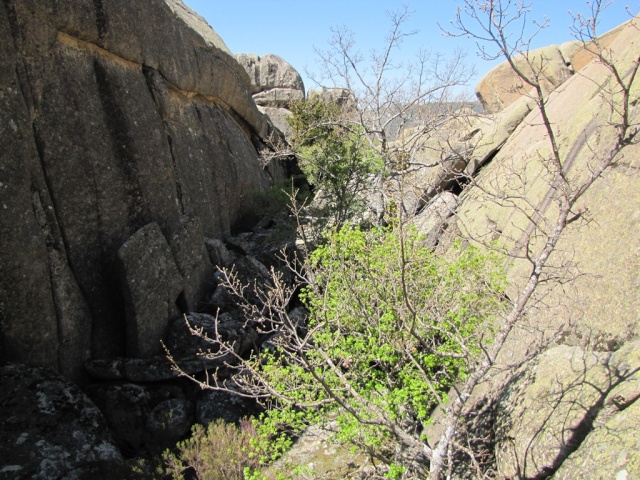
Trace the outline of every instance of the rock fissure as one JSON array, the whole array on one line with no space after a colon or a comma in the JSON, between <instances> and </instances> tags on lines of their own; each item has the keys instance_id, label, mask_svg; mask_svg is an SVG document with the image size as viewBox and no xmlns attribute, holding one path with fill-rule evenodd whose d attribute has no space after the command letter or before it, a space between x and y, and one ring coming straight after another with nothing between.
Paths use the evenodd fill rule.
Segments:
<instances>
[{"instance_id":1,"label":"rock fissure","mask_svg":"<svg viewBox=\"0 0 640 480\"><path fill-rule=\"evenodd\" d=\"M167 142L169 146L170 153L172 160L172 166L175 178L175 183L177 199L180 209L181 213L184 215L186 211L184 203L183 186L181 182L177 164L177 161L174 149L173 140L170 134L167 133ZM167 131L166 124L165 125L165 131Z\"/></svg>"},{"instance_id":2,"label":"rock fissure","mask_svg":"<svg viewBox=\"0 0 640 480\"><path fill-rule=\"evenodd\" d=\"M33 192L38 195L43 214L46 220L50 235L49 236L51 243L56 245L58 249L64 250L66 256L69 257L70 249L68 240L65 236L64 230L61 226L56 212L60 211L54 196L45 158L45 148L44 141L41 136L35 123L32 123L32 132L43 180L43 186L46 190L46 197L51 203L50 208L46 209L42 203L42 193L38 186L33 186ZM49 223L55 223L55 229L52 229ZM60 238L55 240L56 236Z\"/></svg>"},{"instance_id":3,"label":"rock fissure","mask_svg":"<svg viewBox=\"0 0 640 480\"><path fill-rule=\"evenodd\" d=\"M171 159L171 165L175 181L175 185L178 204L182 215L186 214L183 191L183 186L180 177L174 144L170 129L168 125L168 120L164 111L167 107L163 105L163 99L162 92L155 91L157 88L166 89L168 84L162 75L156 70L143 64L142 70L148 90L156 106L158 113L162 119L164 132L166 139ZM196 106L199 121L202 122L202 118Z\"/></svg>"},{"instance_id":4,"label":"rock fissure","mask_svg":"<svg viewBox=\"0 0 640 480\"><path fill-rule=\"evenodd\" d=\"M54 246L53 234L48 224L45 212L40 195L39 191L32 187L32 206L35 218L37 219L45 239L47 254L50 263L51 263ZM58 343L62 337L61 318L60 306L56 300L56 296L52 294L52 300L55 307ZM54 274L51 268L49 268L49 279L52 285L55 285L55 281ZM57 357L57 368L62 371L62 367L59 354Z\"/></svg>"},{"instance_id":5,"label":"rock fissure","mask_svg":"<svg viewBox=\"0 0 640 480\"><path fill-rule=\"evenodd\" d=\"M135 143L130 137L131 129L129 125L129 119L120 106L117 97L116 86L112 84L109 74L97 58L93 63L93 67L103 109L104 118L110 133L112 146L125 180L127 191L127 196L135 200L128 205L129 224L136 230L147 224L150 218L148 201L142 191L141 173L138 167L138 157L143 156L136 151Z\"/></svg>"},{"instance_id":6,"label":"rock fissure","mask_svg":"<svg viewBox=\"0 0 640 480\"><path fill-rule=\"evenodd\" d=\"M58 42L66 47L86 51L108 59L124 67L135 69L142 68L142 65L120 56L94 43L81 39L63 31L58 31L57 36Z\"/></svg>"},{"instance_id":7,"label":"rock fissure","mask_svg":"<svg viewBox=\"0 0 640 480\"><path fill-rule=\"evenodd\" d=\"M104 40L108 32L108 27L107 18L102 0L93 0L95 10L96 20L96 25L98 32L100 41Z\"/></svg>"},{"instance_id":8,"label":"rock fissure","mask_svg":"<svg viewBox=\"0 0 640 480\"><path fill-rule=\"evenodd\" d=\"M594 136L598 128L598 117L593 117L584 130L579 140L572 144L570 151L566 155L564 164L562 164L563 174L567 175L570 173L579 153L585 148L589 148L588 139ZM530 238L536 228L540 228L540 223L544 218L548 218L547 211L557 194L556 191L557 186L554 182L550 187L543 198L538 205L533 217L537 222L529 224L516 243L516 245L524 245L526 238ZM520 247L516 246L512 254L517 255ZM552 165L551 167L547 167L550 173L554 174Z\"/></svg>"}]
</instances>

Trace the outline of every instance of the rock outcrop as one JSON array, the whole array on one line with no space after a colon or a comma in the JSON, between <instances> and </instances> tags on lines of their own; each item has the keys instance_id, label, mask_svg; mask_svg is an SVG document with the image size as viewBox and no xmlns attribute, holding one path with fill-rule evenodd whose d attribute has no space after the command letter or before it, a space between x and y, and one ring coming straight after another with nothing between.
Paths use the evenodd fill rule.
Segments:
<instances>
[{"instance_id":1,"label":"rock outcrop","mask_svg":"<svg viewBox=\"0 0 640 480\"><path fill-rule=\"evenodd\" d=\"M567 178L574 184L589 175L599 174L595 183L583 195L550 260L554 278L539 285L532 309L510 335L498 359L498 365L470 400L471 435L483 445L477 450L489 455L491 467L503 478L630 478L640 474L637 451L638 411L638 360L636 352L638 347L640 298L640 236L638 180L640 148L634 141L620 150L612 167L600 174L595 167L614 145L611 110L618 98L610 96L611 72L602 62L592 61L581 65L579 73L555 76L558 81L549 90L546 111L555 130ZM448 236L486 245L492 242L511 254L508 258L508 298L514 299L531 273L532 264L522 253L523 244L532 234L534 221L541 230L552 228L558 214L553 191L550 142L539 112L530 98L521 92L496 103L497 113L477 116L459 137L468 140L467 167L451 169L470 181L459 197L455 213L439 241L441 250L446 250ZM604 36L608 54L625 79L637 61L640 42L637 17ZM630 123L637 124L639 115L637 79L631 90ZM429 212L429 202L425 211L427 230L441 221L438 211ZM495 91L504 87L495 71L485 76L493 81ZM426 434L435 440L440 433L437 418ZM574 51L571 62L586 61L584 52ZM419 193L429 192L423 184Z\"/></svg>"},{"instance_id":2,"label":"rock outcrop","mask_svg":"<svg viewBox=\"0 0 640 480\"><path fill-rule=\"evenodd\" d=\"M300 75L291 65L277 55L268 54L261 57L254 54L237 54L236 58L248 74L251 81L253 97L261 112L267 115L276 127L288 136L290 129L286 120L291 113L289 109L291 104L296 101L303 100L305 96L304 84Z\"/></svg>"},{"instance_id":3,"label":"rock outcrop","mask_svg":"<svg viewBox=\"0 0 640 480\"><path fill-rule=\"evenodd\" d=\"M525 60L524 56L515 57L515 65L528 75L531 71L531 64L540 72L540 84L546 92L552 91L593 60L595 56L592 52L593 44L584 45L582 41L577 40L558 45L554 45L530 51ZM476 94L487 113L496 113L507 107L520 98L532 92L532 87L524 82L513 70L510 65L505 62L488 72L480 81L476 87ZM598 38L598 42L601 48L608 48L624 28L624 24Z\"/></svg>"},{"instance_id":4,"label":"rock outcrop","mask_svg":"<svg viewBox=\"0 0 640 480\"><path fill-rule=\"evenodd\" d=\"M559 306L552 312L536 315L536 324L553 329L568 319L566 315L578 315L580 320L573 320L574 336L569 341L596 349L610 350L619 346L631 336L640 334L637 321L640 298L637 294L637 277L640 272L640 258L638 250L627 246L637 244L640 234L640 224L637 219L640 200L637 187L638 145L628 145L617 156L614 167L607 170L582 198L579 208L588 208L588 222L580 227L572 223L565 231L554 257L554 264L574 265L572 285L577 294L568 297L566 292L551 290L544 303ZM463 194L457 211L458 225L472 238L480 239L493 237L511 251L531 228L521 202L517 201L504 203L490 201L498 195L527 195L521 201L538 207L538 213L555 222L554 204L549 200L553 194L553 186L549 185L546 159L551 157L550 144L538 110L533 108L523 119L501 147L475 178L479 188L470 188ZM606 95L600 86L608 84L610 72L601 62L593 61L551 93L547 106L547 112L553 125L558 125L558 144L568 172L574 182L593 171L594 165L612 146L613 130L610 126L610 109ZM640 41L635 21L620 31L610 47L612 57L621 72L627 72L637 57L637 47ZM530 264L525 260L516 260L510 270L509 276L514 290L528 274ZM631 114L634 122L639 112L632 104ZM574 305L568 305L569 298L574 298ZM621 290L620 285L630 286Z\"/></svg>"},{"instance_id":5,"label":"rock outcrop","mask_svg":"<svg viewBox=\"0 0 640 480\"><path fill-rule=\"evenodd\" d=\"M82 362L90 357L113 357L132 351L148 353L158 348L132 336L132 324L156 314L148 342L158 339L171 313L193 308L211 267L198 261L207 256L203 238L222 239L243 223L247 195L270 187L273 179L282 179L286 172L275 164L264 170L257 160L256 146L276 132L252 100L250 79L212 29L179 0L151 0L139 3L116 0L7 1L0 4L0 41L4 47L0 59L0 205L0 288L1 360L11 360L52 367L74 378L82 377ZM162 312L142 312L144 292L134 275L149 276L158 269L157 255L127 252L136 235L152 231L166 265ZM131 273L132 261L139 273Z\"/></svg>"}]
</instances>

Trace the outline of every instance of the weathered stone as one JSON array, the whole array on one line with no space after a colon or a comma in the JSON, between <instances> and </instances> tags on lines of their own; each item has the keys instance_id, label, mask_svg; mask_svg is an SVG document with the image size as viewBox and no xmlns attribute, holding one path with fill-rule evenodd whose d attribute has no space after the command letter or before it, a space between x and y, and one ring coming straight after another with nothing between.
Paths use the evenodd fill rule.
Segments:
<instances>
[{"instance_id":1,"label":"weathered stone","mask_svg":"<svg viewBox=\"0 0 640 480\"><path fill-rule=\"evenodd\" d=\"M174 445L179 439L189 432L193 422L193 407L189 401L179 398L173 398L162 402L156 405L147 417L146 425L151 435L154 435L159 443L170 445Z\"/></svg>"},{"instance_id":2,"label":"weathered stone","mask_svg":"<svg viewBox=\"0 0 640 480\"><path fill-rule=\"evenodd\" d=\"M318 98L327 103L334 103L340 106L347 106L353 99L353 95L348 89L340 88L323 88L320 90L310 89L308 93L308 98L310 99Z\"/></svg>"},{"instance_id":3,"label":"weathered stone","mask_svg":"<svg viewBox=\"0 0 640 480\"><path fill-rule=\"evenodd\" d=\"M262 107L283 108L287 108L293 103L304 99L304 92L298 90L294 90L286 88L271 88L271 89L254 94L253 98L256 102L256 104Z\"/></svg>"},{"instance_id":4,"label":"weathered stone","mask_svg":"<svg viewBox=\"0 0 640 480\"><path fill-rule=\"evenodd\" d=\"M115 437L119 444L126 446L127 454L133 454L142 449L145 443L146 414L149 409L151 398L150 392L143 386L131 384L121 385L93 385L88 388L88 393L104 414Z\"/></svg>"},{"instance_id":5,"label":"weathered stone","mask_svg":"<svg viewBox=\"0 0 640 480\"><path fill-rule=\"evenodd\" d=\"M103 412L116 439L131 455L145 451L159 453L173 444L188 431L194 418L193 407L180 389L174 386L144 386L133 384L105 384L89 386L89 394Z\"/></svg>"},{"instance_id":6,"label":"weathered stone","mask_svg":"<svg viewBox=\"0 0 640 480\"><path fill-rule=\"evenodd\" d=\"M255 250L255 237L252 232L243 232L236 236L226 238L227 245L234 248L242 253L246 255Z\"/></svg>"},{"instance_id":7,"label":"weathered stone","mask_svg":"<svg viewBox=\"0 0 640 480\"><path fill-rule=\"evenodd\" d=\"M245 255L236 260L234 267L238 273L238 277L241 283L245 285L251 285L247 292L247 298L253 303L257 305L261 304L261 300L254 290L259 291L263 291L268 288L273 284L269 269L252 255Z\"/></svg>"},{"instance_id":8,"label":"weathered stone","mask_svg":"<svg viewBox=\"0 0 640 480\"><path fill-rule=\"evenodd\" d=\"M174 359L175 363L165 357L157 357L146 359L128 359L125 363L124 367L125 371L125 379L134 382L144 383L155 382L160 382L180 377L182 372L188 374L195 374L204 371L208 369L213 370L220 368L224 368L224 361L232 361L227 357L215 359L208 359L199 355L194 354L175 358Z\"/></svg>"},{"instance_id":9,"label":"weathered stone","mask_svg":"<svg viewBox=\"0 0 640 480\"><path fill-rule=\"evenodd\" d=\"M305 307L299 306L288 312L288 316L291 321L297 328L302 329L307 326L307 320L309 316L309 312Z\"/></svg>"},{"instance_id":10,"label":"weathered stone","mask_svg":"<svg viewBox=\"0 0 640 480\"><path fill-rule=\"evenodd\" d=\"M640 339L635 339L628 342L612 354L610 364L616 373L616 386L609 392L605 403L614 405L620 410L628 406L640 398Z\"/></svg>"},{"instance_id":11,"label":"weathered stone","mask_svg":"<svg viewBox=\"0 0 640 480\"><path fill-rule=\"evenodd\" d=\"M411 219L411 224L415 225L418 230L425 235L424 245L429 248L435 247L441 235L447 224L447 219L454 215L459 202L457 196L450 192L442 192L432 199L423 210Z\"/></svg>"},{"instance_id":12,"label":"weathered stone","mask_svg":"<svg viewBox=\"0 0 640 480\"><path fill-rule=\"evenodd\" d=\"M217 342L217 336L226 343L233 343L235 352L240 355L246 353L258 339L254 330L243 323L234 319L229 313L221 313L216 316L202 313L190 313L184 318L176 319L172 324L167 335L166 345L172 356L179 358L189 355L195 355L201 352L205 353L209 351L216 353L219 349Z\"/></svg>"},{"instance_id":13,"label":"weathered stone","mask_svg":"<svg viewBox=\"0 0 640 480\"><path fill-rule=\"evenodd\" d=\"M122 358L116 358L114 359L103 359L91 360L85 363L85 367L89 375L95 379L112 380L125 379L126 377L125 366L128 359Z\"/></svg>"},{"instance_id":14,"label":"weathered stone","mask_svg":"<svg viewBox=\"0 0 640 480\"><path fill-rule=\"evenodd\" d=\"M15 364L10 364L0 368L0 422L2 426L2 435L0 439L0 479L28 478L33 479L84 478L105 479L123 477L123 459L110 434L107 423L99 410L80 389L50 370Z\"/></svg>"},{"instance_id":15,"label":"weathered stone","mask_svg":"<svg viewBox=\"0 0 640 480\"><path fill-rule=\"evenodd\" d=\"M217 391L205 390L198 397L196 408L196 422L203 425L207 425L212 422L220 418L230 423L236 423L244 417L256 412L257 406L254 400L246 398L230 393Z\"/></svg>"},{"instance_id":16,"label":"weathered stone","mask_svg":"<svg viewBox=\"0 0 640 480\"><path fill-rule=\"evenodd\" d=\"M256 93L268 91L276 89L282 89L300 97L298 99L304 98L304 87L302 79L298 72L282 58L276 55L268 54L261 57L254 54L239 54L235 57L248 74L252 85L252 93Z\"/></svg>"},{"instance_id":17,"label":"weathered stone","mask_svg":"<svg viewBox=\"0 0 640 480\"><path fill-rule=\"evenodd\" d=\"M524 119L531 111L536 103L530 98L525 96L515 101L497 114L485 116L476 116L473 127L478 129L471 139L472 149L468 163L463 173L470 177L478 173L479 169L494 157L517 127L522 123Z\"/></svg>"},{"instance_id":18,"label":"weathered stone","mask_svg":"<svg viewBox=\"0 0 640 480\"><path fill-rule=\"evenodd\" d=\"M200 222L197 217L190 217L182 220L171 240L171 250L179 271L184 281L185 305L179 306L183 310L196 310L204 291L212 286L214 269L210 262L204 239Z\"/></svg>"},{"instance_id":19,"label":"weathered stone","mask_svg":"<svg viewBox=\"0 0 640 480\"><path fill-rule=\"evenodd\" d=\"M273 125L277 128L284 134L285 138L289 138L292 132L288 120L292 115L292 113L289 109L285 108L269 106L259 106L260 111L268 117Z\"/></svg>"},{"instance_id":20,"label":"weathered stone","mask_svg":"<svg viewBox=\"0 0 640 480\"><path fill-rule=\"evenodd\" d=\"M215 314L218 310L223 310L227 308L232 302L232 298L229 294L226 287L220 284L214 291L212 295L209 298L207 304L207 308Z\"/></svg>"},{"instance_id":21,"label":"weathered stone","mask_svg":"<svg viewBox=\"0 0 640 480\"><path fill-rule=\"evenodd\" d=\"M410 216L418 212L433 198L439 193L453 188L464 180L464 171L468 163L473 146L468 139L469 122L465 119L454 119L440 131L436 132L431 136L421 138L421 133L408 131L404 133L407 137L416 135L420 138L416 140L409 138L397 142L411 145L415 143L416 154L412 160L416 165L398 181L403 183L401 189L399 185L393 191L394 183L390 184L392 188L391 194L397 197L402 193L402 199L398 198L398 203L403 205L405 212Z\"/></svg>"},{"instance_id":22,"label":"weathered stone","mask_svg":"<svg viewBox=\"0 0 640 480\"><path fill-rule=\"evenodd\" d=\"M233 257L224 244L221 240L217 239L205 238L205 244L209 257L211 264L218 267L230 267L233 261Z\"/></svg>"},{"instance_id":23,"label":"weathered stone","mask_svg":"<svg viewBox=\"0 0 640 480\"><path fill-rule=\"evenodd\" d=\"M199 313L189 313L188 315L175 319L172 323L166 335L166 345L172 356L194 355L200 352L206 352L212 350L217 351L216 338L216 332L217 320L215 316Z\"/></svg>"},{"instance_id":24,"label":"weathered stone","mask_svg":"<svg viewBox=\"0 0 640 480\"><path fill-rule=\"evenodd\" d=\"M526 477L533 478L555 471L572 452L577 449L592 427L598 412L602 409L607 392L613 387L616 376L608 364L610 353L585 352L578 347L558 346L539 356L533 364L527 364L516 378L510 382L499 400L496 410L495 434L496 438L496 458L500 476L504 478Z\"/></svg>"},{"instance_id":25,"label":"weathered stone","mask_svg":"<svg viewBox=\"0 0 640 480\"><path fill-rule=\"evenodd\" d=\"M514 72L509 64L505 62L494 68L481 79L476 88L476 94L487 113L497 113L532 90L531 86L527 84ZM557 45L553 45L529 52L529 62L533 65L543 65L540 75L541 86L547 93L566 81L574 73L572 68L566 62ZM531 70L523 57L515 57L516 64L526 75L530 75Z\"/></svg>"},{"instance_id":26,"label":"weathered stone","mask_svg":"<svg viewBox=\"0 0 640 480\"><path fill-rule=\"evenodd\" d=\"M270 178L282 178L284 170L274 163L267 172L260 166L253 142L270 138L274 130L254 104L247 74L208 25L178 0L151 0L143 3L120 0L31 0L24 2L4 2L0 8L0 40L3 46L0 72L0 186L2 194L0 228L3 246L0 256L0 302L3 327L1 357L58 368L75 377L89 355L97 359L125 355L126 329L123 298L118 273L117 251L132 234L149 223L156 222L167 239L174 237L184 216L198 219L207 238L222 238L230 234L246 213L245 192L268 189ZM185 275L195 284L201 268ZM132 19L145 18L132 28Z\"/></svg>"},{"instance_id":27,"label":"weathered stone","mask_svg":"<svg viewBox=\"0 0 640 480\"><path fill-rule=\"evenodd\" d=\"M157 224L153 223L139 230L119 249L118 256L122 265L125 303L127 314L127 354L132 357L148 357L161 352L160 342L168 325L168 319L180 313L176 305L183 290L183 280L175 264L169 247Z\"/></svg>"},{"instance_id":28,"label":"weathered stone","mask_svg":"<svg viewBox=\"0 0 640 480\"><path fill-rule=\"evenodd\" d=\"M558 45L554 45L530 51L528 55L529 64L538 67L542 66L540 77L541 86L548 93L563 83L575 73L579 71L596 58L594 52L598 49L590 42L585 45L580 41L573 41ZM531 93L532 87L524 82L505 61L487 73L480 81L476 87L476 94L487 113L495 113L500 111L522 97ZM620 32L624 30L626 23L598 37L599 48L607 49L615 40ZM527 75L531 73L531 69L522 55L514 58L516 66Z\"/></svg>"},{"instance_id":29,"label":"weathered stone","mask_svg":"<svg viewBox=\"0 0 640 480\"><path fill-rule=\"evenodd\" d=\"M383 474L370 465L366 456L361 453L355 453L347 446L338 442L334 437L335 424L326 427L315 425L306 429L293 445L269 470L274 473L285 473L301 467L313 478L329 478L333 479L356 478L379 478L378 473ZM363 476L365 464L370 467L369 475Z\"/></svg>"}]
</instances>

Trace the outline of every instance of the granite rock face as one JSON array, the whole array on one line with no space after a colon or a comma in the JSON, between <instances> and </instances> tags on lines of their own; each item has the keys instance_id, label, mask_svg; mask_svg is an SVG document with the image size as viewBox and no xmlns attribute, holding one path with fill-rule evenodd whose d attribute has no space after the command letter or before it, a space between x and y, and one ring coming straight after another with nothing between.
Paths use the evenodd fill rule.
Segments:
<instances>
[{"instance_id":1,"label":"granite rock face","mask_svg":"<svg viewBox=\"0 0 640 480\"><path fill-rule=\"evenodd\" d=\"M511 331L495 365L470 398L465 419L477 456L498 478L634 478L640 474L638 450L638 370L640 287L640 220L638 181L640 150L636 138L619 151L611 167L599 172L596 165L616 146L611 111L620 97L610 95L611 71L581 46L571 43L531 52L531 58L542 61L547 115L553 128L565 175L574 186L595 174L596 181L585 191L549 260L552 281L540 283L529 305L535 304ZM506 64L489 73L477 88L492 94L481 95L488 113L469 116L461 126L450 129L447 140L467 163L448 168L464 185L454 204L455 216L439 219L435 200L429 200L430 188L441 188L447 194L455 192L436 176L416 178L414 196L403 198L405 208L418 204L416 223L427 220L423 229L430 239L434 221L444 233L436 238L438 251L445 254L454 238L489 248L496 244L506 253L507 299L516 300L532 270L523 246L532 239L533 250L538 250L559 216L551 144L539 110L529 92L510 82L516 80ZM623 78L628 79L637 62L640 40L637 17L599 38L599 42ZM630 91L629 119L634 126L640 117L637 77ZM437 411L425 434L436 441L443 432L442 411ZM460 458L453 478L476 477Z\"/></svg>"},{"instance_id":2,"label":"granite rock face","mask_svg":"<svg viewBox=\"0 0 640 480\"><path fill-rule=\"evenodd\" d=\"M497 372L504 366L525 364L519 374L507 379L498 372L477 392L471 403L480 404L487 399L497 403L492 426L494 463L500 478L631 478L638 474L638 418L637 355L639 328L640 219L638 186L638 143L632 142L619 152L612 167L601 173L576 206L576 218L567 227L550 259L563 282L542 283L535 293L535 300L542 299L543 307L533 309L511 333L498 359ZM536 208L534 216L553 225L558 216L550 165L551 146L537 107L527 105L529 99L521 96L497 114L486 116L485 143L478 152L493 152L483 161L479 153L466 169L474 184L462 193L456 215L457 230L472 242L488 243L492 240L512 254L507 272L509 283L506 294L513 300L531 273L531 262L516 257L528 235L535 231L528 207ZM596 171L596 166L616 142L610 122L611 103L604 86L611 84L611 72L601 62L591 61L549 92L546 111L555 132L566 175L574 185ZM637 60L640 41L637 17L607 36L608 54L624 77L629 74ZM631 90L630 117L635 124L639 119L637 82ZM552 341L553 348L527 359L545 337L550 341L552 332L563 332ZM514 199L505 203L495 199Z\"/></svg>"},{"instance_id":3,"label":"granite rock face","mask_svg":"<svg viewBox=\"0 0 640 480\"><path fill-rule=\"evenodd\" d=\"M170 303L195 304L200 282L206 281L207 268L189 261L190 252L206 259L204 238L220 239L232 233L245 216L246 195L269 187L273 178L283 178L284 170L274 164L263 170L257 160L256 145L271 135L274 129L255 105L248 76L213 30L179 0L151 0L143 2L116 0L10 0L0 3L0 152L0 235L3 245L0 255L0 321L2 325L0 359L52 367L74 378L82 378L82 362L89 357L100 358L124 355L128 343L124 287L116 253L139 229L155 223L157 235L164 237L178 269Z\"/></svg>"},{"instance_id":4,"label":"granite rock face","mask_svg":"<svg viewBox=\"0 0 640 480\"><path fill-rule=\"evenodd\" d=\"M558 329L573 316L580 319L572 321L574 334L566 341L596 350L613 350L630 338L639 334L637 314L640 303L637 278L640 266L638 207L640 200L637 187L638 144L631 144L623 149L615 159L615 165L603 173L601 177L581 198L580 208L588 208L588 222L579 227L573 223L566 229L554 255L554 264L576 265L581 273L572 282L572 294L558 289L540 290L550 295L544 302L558 306L536 316L537 328ZM493 237L509 250L514 249L532 227L522 209L523 202L537 206L538 213L554 222L557 215L555 204L550 200L554 191L550 184L547 159L551 158L551 147L537 107L532 109L518 124L492 158L473 179L479 188L470 188L462 195L456 218L461 230L476 239ZM610 71L598 61L592 61L550 94L546 109L552 124L557 126L557 140L567 173L574 182L585 177L613 145L613 130L610 125L610 107L600 86L610 82ZM639 40L636 18L631 24L627 23L610 45L610 54L621 72L628 72L637 58ZM512 296L530 270L528 261L516 260L509 269L510 290L506 293ZM494 195L514 195L526 190L526 199L509 204L488 201ZM631 117L636 121L639 113L635 100L638 90L632 89Z\"/></svg>"}]
</instances>

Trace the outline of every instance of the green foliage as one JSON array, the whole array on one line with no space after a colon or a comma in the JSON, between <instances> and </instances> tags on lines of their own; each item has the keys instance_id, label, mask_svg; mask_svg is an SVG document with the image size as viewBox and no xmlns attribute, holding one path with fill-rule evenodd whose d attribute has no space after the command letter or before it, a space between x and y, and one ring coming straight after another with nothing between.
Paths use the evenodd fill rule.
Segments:
<instances>
[{"instance_id":1,"label":"green foliage","mask_svg":"<svg viewBox=\"0 0 640 480\"><path fill-rule=\"evenodd\" d=\"M437 257L432 250L422 246L422 238L414 229L394 227L368 231L346 226L329 235L326 244L314 251L309 261L310 283L300 294L310 312L307 334L303 337L284 327L275 348L253 360L253 368L259 372L263 382L277 393L267 415L263 416L262 433L272 439L278 438L277 447L261 459L267 460L287 449L287 434L299 432L307 425L333 419L338 424L337 439L355 445L390 464L394 462L399 438L398 429L417 440L435 405L444 403L449 387L466 376L480 349L480 326L485 334L501 308L504 278L496 259L472 247L455 249L451 258ZM397 476L405 466L398 463L391 474Z\"/></svg>"},{"instance_id":2,"label":"green foliage","mask_svg":"<svg viewBox=\"0 0 640 480\"><path fill-rule=\"evenodd\" d=\"M206 428L201 425L194 425L191 438L179 443L177 447L177 455L168 451L164 453L163 458L167 467L167 473L174 479L179 480L183 478L186 471L190 470L197 480L240 480L245 478L245 470L250 470L257 467L259 462L253 446L257 433L251 420L242 419L239 427L219 419Z\"/></svg>"},{"instance_id":3,"label":"green foliage","mask_svg":"<svg viewBox=\"0 0 640 480\"><path fill-rule=\"evenodd\" d=\"M288 182L280 185L276 185L268 190L262 191L256 190L249 193L246 204L244 207L247 212L251 212L255 215L262 217L274 216L279 213L287 211L290 208L291 198L293 194L293 187Z\"/></svg>"},{"instance_id":4,"label":"green foliage","mask_svg":"<svg viewBox=\"0 0 640 480\"><path fill-rule=\"evenodd\" d=\"M406 468L395 464L391 464L390 466L389 464L389 470L385 476L385 478L390 478L388 479L396 480L401 479L403 475L406 471Z\"/></svg>"},{"instance_id":5,"label":"green foliage","mask_svg":"<svg viewBox=\"0 0 640 480\"><path fill-rule=\"evenodd\" d=\"M335 224L339 226L357 216L363 207L360 195L371 180L371 175L382 172L382 160L376 153L365 133L362 125L346 121L338 105L317 98L294 103L291 108L293 114L288 120L292 130L291 143L300 161L300 165L307 178L323 194L327 209L333 217Z\"/></svg>"}]
</instances>

